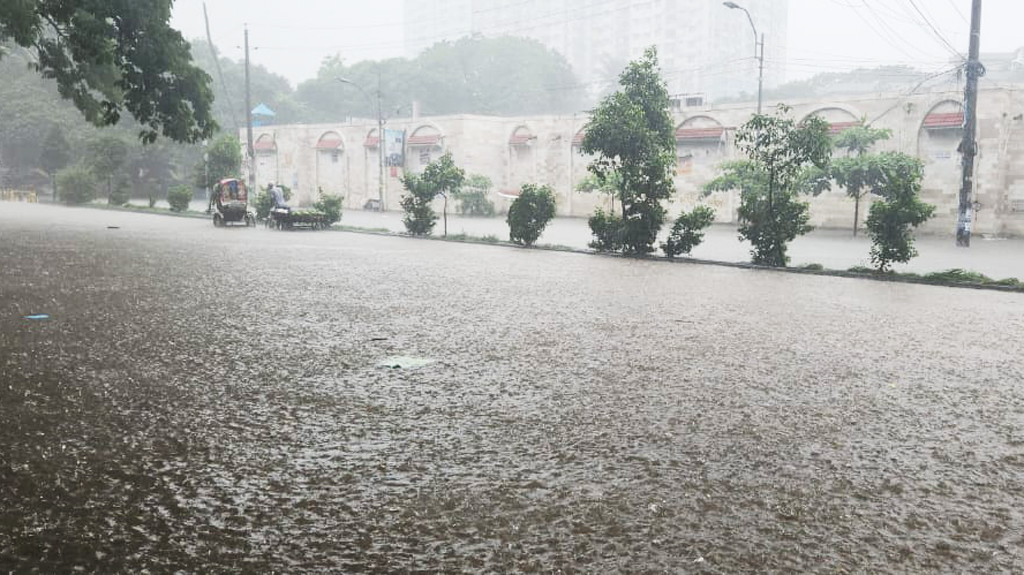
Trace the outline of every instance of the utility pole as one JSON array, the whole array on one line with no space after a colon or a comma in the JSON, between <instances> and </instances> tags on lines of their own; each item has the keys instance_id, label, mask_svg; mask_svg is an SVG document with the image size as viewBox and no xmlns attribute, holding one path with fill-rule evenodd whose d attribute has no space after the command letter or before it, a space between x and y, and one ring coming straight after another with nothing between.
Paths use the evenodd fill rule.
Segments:
<instances>
[{"instance_id":1,"label":"utility pole","mask_svg":"<svg viewBox=\"0 0 1024 575\"><path fill-rule=\"evenodd\" d=\"M378 147L379 151L379 191L380 211L386 211L386 205L385 156L385 148L387 141L385 137L384 126L384 122L382 109L381 74L378 69L377 104L378 128L378 135L380 139Z\"/></svg>"},{"instance_id":2,"label":"utility pole","mask_svg":"<svg viewBox=\"0 0 1024 575\"><path fill-rule=\"evenodd\" d=\"M972 196L974 189L974 171L977 152L977 121L978 79L983 73L983 68L980 62L980 46L981 0L973 0L969 54L966 66L966 75L964 132L961 144L963 178L960 193L956 237L956 244L960 247L970 247L972 219Z\"/></svg>"},{"instance_id":3,"label":"utility pole","mask_svg":"<svg viewBox=\"0 0 1024 575\"><path fill-rule=\"evenodd\" d=\"M245 115L247 135L247 140L248 188L253 189L256 185L254 144L253 141L250 75L249 40L248 28L246 24L245 29L245 43L244 41L245 52Z\"/></svg>"},{"instance_id":4,"label":"utility pole","mask_svg":"<svg viewBox=\"0 0 1024 575\"><path fill-rule=\"evenodd\" d=\"M763 90L764 62L765 38L764 33L762 33L760 42L759 75L758 100L758 105L757 112L759 116L762 112ZM756 41L756 34L755 39Z\"/></svg>"}]
</instances>

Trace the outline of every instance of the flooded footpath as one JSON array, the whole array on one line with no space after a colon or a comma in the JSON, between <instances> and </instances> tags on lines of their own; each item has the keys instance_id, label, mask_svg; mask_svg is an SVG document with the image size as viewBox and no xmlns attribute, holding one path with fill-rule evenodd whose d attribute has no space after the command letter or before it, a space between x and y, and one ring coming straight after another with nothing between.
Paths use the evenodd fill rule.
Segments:
<instances>
[{"instance_id":1,"label":"flooded footpath","mask_svg":"<svg viewBox=\"0 0 1024 575\"><path fill-rule=\"evenodd\" d=\"M0 572L179 573L964 573L1021 574L1024 570L1024 296L1013 294L643 261L341 233L215 228L205 220L13 204L0 206Z\"/></svg>"}]
</instances>

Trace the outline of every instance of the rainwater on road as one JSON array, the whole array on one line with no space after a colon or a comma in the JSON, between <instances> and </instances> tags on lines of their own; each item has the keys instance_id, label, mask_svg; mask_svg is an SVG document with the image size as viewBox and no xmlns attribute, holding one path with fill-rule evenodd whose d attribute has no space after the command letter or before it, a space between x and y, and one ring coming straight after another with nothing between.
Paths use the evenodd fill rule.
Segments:
<instances>
[{"instance_id":1,"label":"rainwater on road","mask_svg":"<svg viewBox=\"0 0 1024 575\"><path fill-rule=\"evenodd\" d=\"M1024 569L1024 296L1011 294L328 232L279 232L252 228L216 229L206 220L4 203L0 207L0 572L367 573L543 572L590 573L1021 573ZM394 355L435 360L414 370L376 366Z\"/></svg>"}]
</instances>

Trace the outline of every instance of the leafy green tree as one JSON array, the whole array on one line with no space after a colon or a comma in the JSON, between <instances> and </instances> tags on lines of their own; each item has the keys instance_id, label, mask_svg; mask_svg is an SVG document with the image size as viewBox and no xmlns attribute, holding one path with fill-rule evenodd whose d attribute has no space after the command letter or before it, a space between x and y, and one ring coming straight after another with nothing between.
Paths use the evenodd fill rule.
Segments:
<instances>
[{"instance_id":1,"label":"leafy green tree","mask_svg":"<svg viewBox=\"0 0 1024 575\"><path fill-rule=\"evenodd\" d=\"M847 195L855 201L853 228L853 236L857 236L859 225L860 204L863 197L874 187L881 183L872 180L883 173L876 168L877 157L868 153L876 143L891 137L891 131L887 129L879 129L861 125L844 130L835 138L834 147L845 150L847 155L833 160L829 173L830 177L846 190Z\"/></svg>"},{"instance_id":2,"label":"leafy green tree","mask_svg":"<svg viewBox=\"0 0 1024 575\"><path fill-rule=\"evenodd\" d=\"M193 191L189 186L183 185L177 185L170 189L168 193L167 200L171 211L178 212L183 212L187 210L193 197Z\"/></svg>"},{"instance_id":3,"label":"leafy green tree","mask_svg":"<svg viewBox=\"0 0 1024 575\"><path fill-rule=\"evenodd\" d=\"M330 225L340 221L342 216L342 205L343 199L340 195L332 194L325 194L320 190L319 198L313 205L314 209L324 213L327 219L327 224Z\"/></svg>"},{"instance_id":4,"label":"leafy green tree","mask_svg":"<svg viewBox=\"0 0 1024 575\"><path fill-rule=\"evenodd\" d=\"M79 163L66 168L57 173L58 186L61 191L60 199L66 204L71 205L88 203L96 198L97 188L97 181L89 167Z\"/></svg>"},{"instance_id":5,"label":"leafy green tree","mask_svg":"<svg viewBox=\"0 0 1024 575\"><path fill-rule=\"evenodd\" d=\"M40 158L40 166L51 178L53 190L53 199L57 200L57 186L56 175L58 171L66 167L72 159L71 148L69 143L65 137L63 130L57 125L53 125L47 135Z\"/></svg>"},{"instance_id":6,"label":"leafy green tree","mask_svg":"<svg viewBox=\"0 0 1024 575\"><path fill-rule=\"evenodd\" d=\"M402 180L410 194L402 198L402 205L406 213L405 221L407 229L415 235L426 235L430 233L437 218L429 204L439 195L444 198L444 235L447 236L447 205L449 195L459 191L465 181L465 171L455 165L450 152L447 152L437 160L429 164L420 176L411 175ZM409 226L412 221L413 227Z\"/></svg>"},{"instance_id":7,"label":"leafy green tree","mask_svg":"<svg viewBox=\"0 0 1024 575\"><path fill-rule=\"evenodd\" d=\"M582 144L582 152L598 156L588 168L603 184L616 173L620 179L618 193L623 215L622 250L628 253L643 254L651 252L658 233L664 221L665 210L661 203L674 193L673 176L676 143L667 89L659 71L656 47L646 49L641 59L630 64L620 76L621 90L606 97L594 111Z\"/></svg>"},{"instance_id":8,"label":"leafy green tree","mask_svg":"<svg viewBox=\"0 0 1024 575\"><path fill-rule=\"evenodd\" d=\"M488 177L478 174L471 174L466 177L465 183L457 193L453 193L453 197L459 201L457 211L463 216L488 217L493 217L495 213L494 203L487 197L493 187L493 183Z\"/></svg>"},{"instance_id":9,"label":"leafy green tree","mask_svg":"<svg viewBox=\"0 0 1024 575\"><path fill-rule=\"evenodd\" d=\"M113 180L119 176L119 172L128 159L129 147L126 142L115 134L106 133L98 135L95 139L90 140L88 144L89 157L88 161L94 174L106 183L108 197L113 193Z\"/></svg>"},{"instance_id":10,"label":"leafy green tree","mask_svg":"<svg viewBox=\"0 0 1024 575\"><path fill-rule=\"evenodd\" d=\"M587 245L600 252L609 252L622 251L624 244L625 227L622 219L612 212L607 213L599 207L587 221L594 239Z\"/></svg>"},{"instance_id":11,"label":"leafy green tree","mask_svg":"<svg viewBox=\"0 0 1024 575\"><path fill-rule=\"evenodd\" d=\"M373 62L365 61L346 66L339 56L325 60L316 78L302 83L297 87L294 98L309 122L336 121L340 114L373 119L377 115L375 94L379 86L385 115L392 115L397 108L418 100L423 114L436 115L466 113L502 115L523 115L549 113L567 113L580 109L585 101L585 91L578 84L571 67L564 57L534 40L510 37L491 38L474 37L436 44L412 60L397 58ZM337 81L338 76L347 78L375 96L368 99L358 90Z\"/></svg>"},{"instance_id":12,"label":"leafy green tree","mask_svg":"<svg viewBox=\"0 0 1024 575\"><path fill-rule=\"evenodd\" d=\"M402 181L408 193L402 196L400 204L405 212L403 223L410 234L420 236L430 235L437 219L437 215L430 206L437 194L435 188L420 175L412 174L407 174Z\"/></svg>"},{"instance_id":13,"label":"leafy green tree","mask_svg":"<svg viewBox=\"0 0 1024 575\"><path fill-rule=\"evenodd\" d=\"M690 212L684 212L678 217L673 226L666 242L660 246L667 257L672 258L681 254L689 255L691 251L703 241L704 235L704 230L714 222L715 212L710 206L697 206Z\"/></svg>"},{"instance_id":14,"label":"leafy green tree","mask_svg":"<svg viewBox=\"0 0 1024 575\"><path fill-rule=\"evenodd\" d=\"M216 126L209 113L213 96L209 86L209 76L191 63L188 46L179 33L169 26L172 0L68 0L60 2L13 1L0 4L0 42L10 41L37 53L36 70L45 77L56 81L60 95L71 100L88 120L98 126L116 124L125 110L141 125L140 139L151 143L161 134L176 141L195 142L210 136Z\"/></svg>"},{"instance_id":15,"label":"leafy green tree","mask_svg":"<svg viewBox=\"0 0 1024 575\"><path fill-rule=\"evenodd\" d=\"M556 216L556 202L552 189L547 185L539 186L531 184L524 184L521 188L520 196L510 205L506 220L510 230L510 241L518 244L530 246L535 243L549 223Z\"/></svg>"},{"instance_id":16,"label":"leafy green tree","mask_svg":"<svg viewBox=\"0 0 1024 575\"><path fill-rule=\"evenodd\" d=\"M206 160L197 164L195 168L195 183L198 188L212 190L221 179L240 176L242 158L241 143L236 135L225 133L216 138L206 150Z\"/></svg>"},{"instance_id":17,"label":"leafy green tree","mask_svg":"<svg viewBox=\"0 0 1024 575\"><path fill-rule=\"evenodd\" d=\"M797 195L819 180L807 176L809 169L826 172L831 154L828 123L817 117L809 118L799 126L787 115L789 108L781 104L776 115L756 115L739 129L736 138L737 147L750 159L723 164L723 174L705 186L705 193L738 189L741 194L741 204L738 211L741 224L739 230L741 237L752 244L752 257L755 264L783 267L788 263L787 246L793 239L812 230L808 204L799 200Z\"/></svg>"},{"instance_id":18,"label":"leafy green tree","mask_svg":"<svg viewBox=\"0 0 1024 575\"><path fill-rule=\"evenodd\" d=\"M599 178L593 173L588 173L576 186L576 191L583 193L601 193L609 196L612 204L611 208L614 212L616 198L622 185L621 177L614 171L610 171L603 179Z\"/></svg>"},{"instance_id":19,"label":"leafy green tree","mask_svg":"<svg viewBox=\"0 0 1024 575\"><path fill-rule=\"evenodd\" d=\"M872 263L882 272L888 271L892 263L905 263L917 255L912 230L932 217L936 208L923 202L919 198L924 167L920 160L899 152L884 152L876 156L869 179L873 182L871 192L884 198L872 203L866 223L873 244L870 253Z\"/></svg>"}]
</instances>

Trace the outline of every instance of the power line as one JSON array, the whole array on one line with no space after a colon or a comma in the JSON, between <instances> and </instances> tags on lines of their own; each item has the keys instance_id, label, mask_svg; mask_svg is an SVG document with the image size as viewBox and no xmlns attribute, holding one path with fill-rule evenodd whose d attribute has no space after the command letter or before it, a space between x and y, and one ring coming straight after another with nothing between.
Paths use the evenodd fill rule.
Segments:
<instances>
[{"instance_id":1,"label":"power line","mask_svg":"<svg viewBox=\"0 0 1024 575\"><path fill-rule=\"evenodd\" d=\"M919 7L915 0L907 0L910 4L921 17L925 23L932 31L935 35L953 54L959 58L964 59L962 54L948 41L932 23L930 20Z\"/></svg>"}]
</instances>

